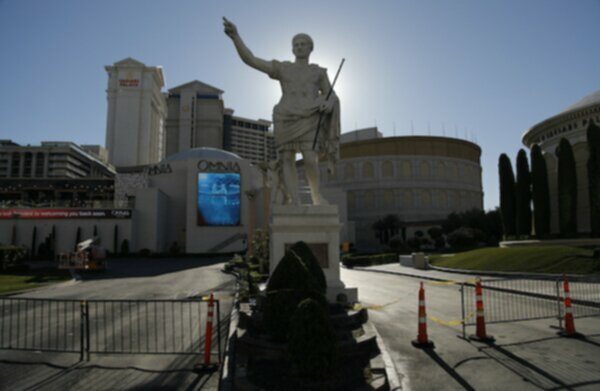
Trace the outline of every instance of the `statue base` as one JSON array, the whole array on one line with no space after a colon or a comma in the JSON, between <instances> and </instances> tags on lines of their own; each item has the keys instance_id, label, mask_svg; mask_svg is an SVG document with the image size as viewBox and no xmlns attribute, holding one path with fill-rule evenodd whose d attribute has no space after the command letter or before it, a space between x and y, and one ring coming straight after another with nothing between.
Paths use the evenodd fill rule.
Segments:
<instances>
[{"instance_id":1,"label":"statue base","mask_svg":"<svg viewBox=\"0 0 600 391\"><path fill-rule=\"evenodd\" d=\"M350 303L358 301L358 293L357 288L346 288L340 277L340 247L339 238L341 227L337 205L273 205L272 209L270 229L270 273L271 275L288 248L298 241L304 241L312 250L323 270L327 281L327 299L332 302L343 301L340 295L344 295L346 301Z\"/></svg>"}]
</instances>

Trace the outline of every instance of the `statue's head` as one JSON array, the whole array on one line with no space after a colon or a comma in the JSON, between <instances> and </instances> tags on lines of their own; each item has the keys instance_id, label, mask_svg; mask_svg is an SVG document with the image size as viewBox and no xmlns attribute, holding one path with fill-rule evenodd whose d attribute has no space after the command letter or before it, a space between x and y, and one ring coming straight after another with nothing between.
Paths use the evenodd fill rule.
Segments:
<instances>
[{"instance_id":1,"label":"statue's head","mask_svg":"<svg viewBox=\"0 0 600 391\"><path fill-rule=\"evenodd\" d=\"M312 51L314 46L312 38L307 34L301 33L294 36L292 40L292 48L293 52L296 57L308 57Z\"/></svg>"}]
</instances>

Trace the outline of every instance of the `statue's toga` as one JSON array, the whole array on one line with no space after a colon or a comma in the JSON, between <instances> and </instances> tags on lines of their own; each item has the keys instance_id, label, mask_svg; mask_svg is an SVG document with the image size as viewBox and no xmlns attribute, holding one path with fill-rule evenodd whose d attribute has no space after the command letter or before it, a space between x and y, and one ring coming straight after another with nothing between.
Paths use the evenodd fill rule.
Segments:
<instances>
[{"instance_id":1,"label":"statue's toga","mask_svg":"<svg viewBox=\"0 0 600 391\"><path fill-rule=\"evenodd\" d=\"M273 110L274 135L283 184L284 204L299 204L298 185L296 167L296 153L302 153L304 166L314 205L327 203L321 195L319 188L319 153L328 163L328 170L332 172L339 155L340 119L339 100L333 91L327 100L326 98L331 88L326 69L309 63L309 56L313 49L313 40L307 34L297 34L292 41L292 48L296 61L268 61L255 57L242 40L234 24L223 17L225 33L231 38L240 57L246 64L281 82L282 98ZM314 139L319 121L318 153L312 149Z\"/></svg>"}]
</instances>

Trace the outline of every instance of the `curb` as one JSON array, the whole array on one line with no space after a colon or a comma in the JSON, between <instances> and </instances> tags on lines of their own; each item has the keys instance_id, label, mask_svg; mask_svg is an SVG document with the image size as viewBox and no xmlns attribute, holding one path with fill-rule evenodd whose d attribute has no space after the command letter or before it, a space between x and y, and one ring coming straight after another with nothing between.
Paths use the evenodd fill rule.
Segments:
<instances>
[{"instance_id":1,"label":"curb","mask_svg":"<svg viewBox=\"0 0 600 391\"><path fill-rule=\"evenodd\" d=\"M537 280L543 280L560 278L564 274L536 273L510 272L488 271L468 270L448 268L430 265L430 269L438 271L452 273L494 277L519 278L523 278ZM566 274L569 279L585 278L587 275L577 274Z\"/></svg>"},{"instance_id":2,"label":"curb","mask_svg":"<svg viewBox=\"0 0 600 391\"><path fill-rule=\"evenodd\" d=\"M384 363L384 367L388 384L390 391L398 391L402 390L402 384L401 380L406 376L398 371L384 342L382 337L379 333L375 325L370 321L369 321L362 326L365 328L376 336L377 345L380 351L381 356Z\"/></svg>"},{"instance_id":3,"label":"curb","mask_svg":"<svg viewBox=\"0 0 600 391\"><path fill-rule=\"evenodd\" d=\"M239 319L239 284L236 279L236 293L232 305L232 309L230 315L229 325L225 348L219 381L218 390L221 391L229 391L234 390L235 362L235 344L236 340L235 333L236 333Z\"/></svg>"},{"instance_id":4,"label":"curb","mask_svg":"<svg viewBox=\"0 0 600 391\"><path fill-rule=\"evenodd\" d=\"M34 292L52 287L58 287L64 285L71 285L81 282L78 280L72 279L61 282L55 283L49 283L46 285L20 290L0 293L0 297L10 296L17 295Z\"/></svg>"}]
</instances>

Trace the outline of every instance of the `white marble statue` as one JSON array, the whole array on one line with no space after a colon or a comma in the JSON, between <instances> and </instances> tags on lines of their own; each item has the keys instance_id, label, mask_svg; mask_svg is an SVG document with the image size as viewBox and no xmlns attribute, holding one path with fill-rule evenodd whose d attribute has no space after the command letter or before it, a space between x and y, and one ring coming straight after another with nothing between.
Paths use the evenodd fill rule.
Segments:
<instances>
[{"instance_id":1,"label":"white marble statue","mask_svg":"<svg viewBox=\"0 0 600 391\"><path fill-rule=\"evenodd\" d=\"M283 204L299 204L298 183L296 168L296 153L301 152L303 159L305 172L310 188L313 204L318 205L328 203L321 195L319 188L319 155L328 161L328 170L332 172L339 155L340 119L339 100L333 91L328 100L326 97L331 88L326 69L309 63L309 57L313 49L313 40L307 34L297 34L292 41L292 50L295 56L295 61L267 61L254 56L242 40L234 24L223 17L225 34L231 38L240 57L247 65L267 74L271 78L280 81L283 96L273 110L274 135L278 156L278 166L281 170L282 187L284 191ZM321 117L316 150L313 150L313 143L320 117Z\"/></svg>"}]
</instances>

